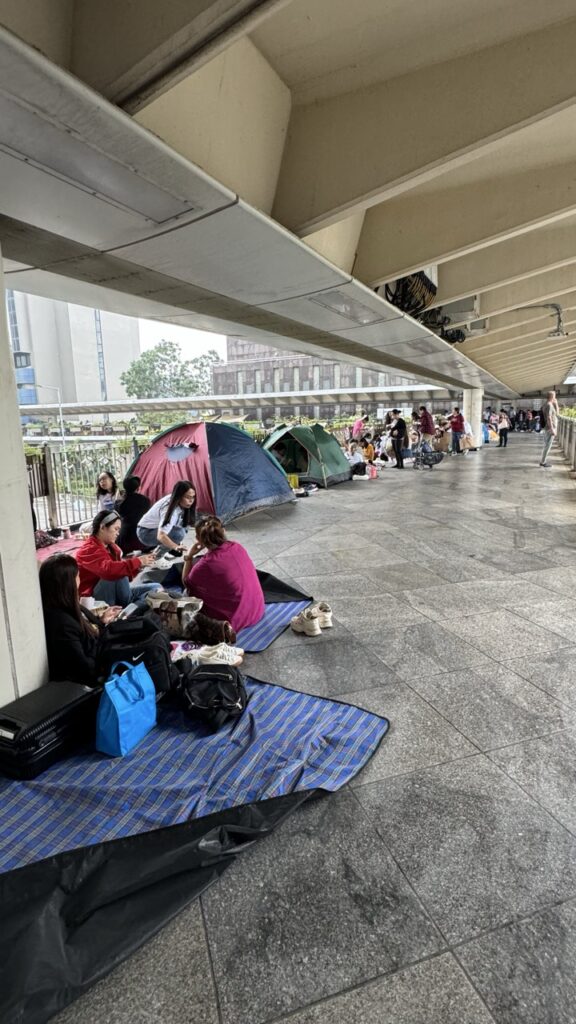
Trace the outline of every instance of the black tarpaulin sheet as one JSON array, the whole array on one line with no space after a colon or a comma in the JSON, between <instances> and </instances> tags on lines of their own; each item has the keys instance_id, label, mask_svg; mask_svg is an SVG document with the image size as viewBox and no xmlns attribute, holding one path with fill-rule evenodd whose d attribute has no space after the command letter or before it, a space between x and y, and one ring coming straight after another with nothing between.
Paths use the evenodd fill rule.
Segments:
<instances>
[{"instance_id":1,"label":"black tarpaulin sheet","mask_svg":"<svg viewBox=\"0 0 576 1024\"><path fill-rule=\"evenodd\" d=\"M88 801L95 811L99 840L63 850L54 839L72 833L78 824L72 807L52 830L49 812L43 817L36 795L28 808L18 807L18 821L28 821L29 832L45 830L43 858L0 875L2 986L0 993L0 1018L4 1024L42 1024L134 951L215 880L240 851L275 828L292 811L313 794L337 788L353 777L375 751L388 727L387 720L344 704L249 680L249 687L264 700L251 700L242 722L243 743L236 745L231 734L220 737L226 756L216 769L212 787L217 803L203 799L204 817L188 810L191 819L162 827L165 816L154 822L152 807L160 807L165 815L168 796L153 781L150 807L142 809L142 790L146 783L145 771L134 770L132 785L140 800L139 812L130 824L133 795L127 786L130 774L129 758L112 764L125 773L119 789L129 832L122 838L102 839L102 806L98 805L97 787ZM278 746L278 727L284 728L286 741L280 761L284 763L292 734L300 749L293 772L274 768L274 751ZM252 753L260 760L260 782L256 797L249 767ZM327 725L318 731L313 708L321 719L347 725L340 733ZM44 785L51 801L50 775L60 769L56 765L36 781L35 788ZM233 792L233 807L218 799L218 789ZM10 825L4 812L1 831L5 847ZM201 794L205 784L191 775L190 786ZM32 783L17 783L24 803ZM112 815L112 836L119 822L117 805ZM60 799L66 799L67 786L57 787ZM81 799L76 810L85 815L87 806ZM146 812L146 830L136 827ZM116 789L110 785L103 807ZM179 790L176 807L179 811L183 793ZM170 743L169 761L174 758L174 745Z\"/></svg>"},{"instance_id":2,"label":"black tarpaulin sheet","mask_svg":"<svg viewBox=\"0 0 576 1024\"><path fill-rule=\"evenodd\" d=\"M309 602L314 599L310 596L305 594L298 588L289 584L269 573L257 569L257 574L263 591L265 604L301 601L305 601Z\"/></svg>"}]
</instances>

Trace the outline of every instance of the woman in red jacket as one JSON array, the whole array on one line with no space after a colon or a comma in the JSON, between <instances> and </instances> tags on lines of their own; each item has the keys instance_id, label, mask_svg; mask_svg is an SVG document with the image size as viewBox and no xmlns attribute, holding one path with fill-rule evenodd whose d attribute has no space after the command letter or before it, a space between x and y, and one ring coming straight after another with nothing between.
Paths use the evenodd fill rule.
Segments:
<instances>
[{"instance_id":1,"label":"woman in red jacket","mask_svg":"<svg viewBox=\"0 0 576 1024\"><path fill-rule=\"evenodd\" d=\"M125 606L144 597L148 592L161 589L160 583L151 583L133 587L130 582L145 567L154 563L152 554L128 558L124 558L116 542L121 526L121 516L115 511L105 511L98 512L93 521L91 537L81 545L75 556L78 564L80 577L79 592L81 597L91 596L112 606Z\"/></svg>"}]
</instances>

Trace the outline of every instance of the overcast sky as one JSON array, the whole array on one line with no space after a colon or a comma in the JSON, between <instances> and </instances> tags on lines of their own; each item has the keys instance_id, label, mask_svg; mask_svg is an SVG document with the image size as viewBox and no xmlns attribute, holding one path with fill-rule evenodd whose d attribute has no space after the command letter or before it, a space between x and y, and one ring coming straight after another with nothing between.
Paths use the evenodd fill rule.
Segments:
<instances>
[{"instance_id":1,"label":"overcast sky","mask_svg":"<svg viewBox=\"0 0 576 1024\"><path fill-rule=\"evenodd\" d=\"M160 322L139 319L140 342L141 352L152 348L163 340L172 341L180 345L183 357L187 360L205 354L208 350L213 349L224 359L226 355L226 336Z\"/></svg>"}]
</instances>

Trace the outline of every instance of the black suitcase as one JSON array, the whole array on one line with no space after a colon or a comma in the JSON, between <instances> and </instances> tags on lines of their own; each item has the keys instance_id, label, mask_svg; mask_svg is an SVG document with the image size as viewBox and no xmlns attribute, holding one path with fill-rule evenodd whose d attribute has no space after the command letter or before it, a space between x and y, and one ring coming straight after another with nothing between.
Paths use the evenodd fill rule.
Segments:
<instances>
[{"instance_id":1,"label":"black suitcase","mask_svg":"<svg viewBox=\"0 0 576 1024\"><path fill-rule=\"evenodd\" d=\"M12 778L27 780L34 778L57 761L70 754L86 743L94 742L96 716L101 690L75 683L63 681L50 683L0 708L0 773Z\"/></svg>"}]
</instances>

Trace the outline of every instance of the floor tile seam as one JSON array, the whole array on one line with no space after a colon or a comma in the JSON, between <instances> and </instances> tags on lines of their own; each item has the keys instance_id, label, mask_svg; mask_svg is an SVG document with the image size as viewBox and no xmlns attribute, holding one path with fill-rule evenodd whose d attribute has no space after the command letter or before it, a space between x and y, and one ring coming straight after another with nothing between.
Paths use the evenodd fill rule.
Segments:
<instances>
[{"instance_id":1,"label":"floor tile seam","mask_svg":"<svg viewBox=\"0 0 576 1024\"><path fill-rule=\"evenodd\" d=\"M424 956L420 959L410 962L395 970L377 973L357 983L346 986L336 992L334 992L275 1017L263 1020L258 1024L283 1024L293 1019L304 1012L326 1005L337 999L360 991L368 986L378 982L393 978L428 962L451 954L450 950L446 948Z\"/></svg>"},{"instance_id":2,"label":"floor tile seam","mask_svg":"<svg viewBox=\"0 0 576 1024\"><path fill-rule=\"evenodd\" d=\"M490 642L489 634L487 630L486 636L480 638L476 641L469 639L464 640L461 636L454 631L446 629L452 636L456 636L465 643L476 651L490 657L497 662L501 662L502 659L488 654L481 646L482 643ZM576 646L573 642L547 630L543 630L551 637L558 641L563 641L555 649L562 649ZM541 652L535 652L532 656L536 657L540 653L548 653L545 651ZM451 621L449 620L439 620L438 625L445 621ZM512 614L514 614L511 609L504 609ZM522 622L528 621L516 616ZM536 640L545 638L534 637ZM543 629L545 627L536 627ZM500 642L494 640L491 642ZM471 618L476 616L468 616Z\"/></svg>"},{"instance_id":3,"label":"floor tile seam","mask_svg":"<svg viewBox=\"0 0 576 1024\"><path fill-rule=\"evenodd\" d=\"M545 687L522 675L520 671L511 667L520 659L510 659L507 661L503 661L499 663L503 667L508 669L518 675L537 689L538 689L548 697L552 698L563 707L570 709L576 710L576 704L571 704L564 700L562 700L549 691ZM567 650L567 648L560 648L560 650Z\"/></svg>"},{"instance_id":4,"label":"floor tile seam","mask_svg":"<svg viewBox=\"0 0 576 1024\"><path fill-rule=\"evenodd\" d=\"M566 708L576 713L576 707L560 701L553 695L542 689L531 681L512 669L507 667L506 663L500 662L493 658L489 658L496 666L505 668L529 686L545 694L560 708ZM482 754L492 750L502 749L521 743L543 738L556 733L567 731L567 726L554 728L549 732L543 733L507 744L503 744L498 747L478 748ZM403 681L407 687L423 700L430 705L435 712L445 719L455 729L460 732L462 731L434 704L432 700L426 697L411 683ZM452 671L444 672L429 674L415 677L425 679L452 674ZM475 672L475 665L467 668L453 670L454 673L469 671ZM463 733L462 734L466 740L476 746L477 744Z\"/></svg>"},{"instance_id":5,"label":"floor tile seam","mask_svg":"<svg viewBox=\"0 0 576 1024\"><path fill-rule=\"evenodd\" d=\"M556 637L560 640L564 640L566 646L576 646L576 642L569 640L561 635L556 633L551 629L538 623L526 618L517 612L515 608L507 607L505 610L522 622L528 622L537 629L544 631L552 636Z\"/></svg>"},{"instance_id":6,"label":"floor tile seam","mask_svg":"<svg viewBox=\"0 0 576 1024\"><path fill-rule=\"evenodd\" d=\"M542 629L561 639L569 639L557 632L549 626L545 626L540 623L533 620L524 615L518 609L506 609L510 611L523 621L528 622L536 626L540 629ZM568 642L574 645L574 642L569 640ZM574 626L576 630L576 623Z\"/></svg>"},{"instance_id":7,"label":"floor tile seam","mask_svg":"<svg viewBox=\"0 0 576 1024\"><path fill-rule=\"evenodd\" d=\"M430 707L433 712L441 718L468 743L475 747L478 753L485 753L474 740L472 740L439 709L435 706L431 700L424 696L409 682L404 682L408 689L422 701ZM445 675L450 673L442 672L437 675ZM446 763L457 759L450 759ZM469 670L473 671L473 667ZM470 756L475 756L471 754Z\"/></svg>"},{"instance_id":8,"label":"floor tile seam","mask_svg":"<svg viewBox=\"0 0 576 1024\"><path fill-rule=\"evenodd\" d=\"M352 792L356 793L365 788L391 780L406 778L426 771L451 765L456 765L468 760L484 755L484 751L478 750L453 758L419 766L414 768L393 774L384 776L377 779L371 779L355 784L354 780L351 783Z\"/></svg>"},{"instance_id":9,"label":"floor tile seam","mask_svg":"<svg viewBox=\"0 0 576 1024\"><path fill-rule=\"evenodd\" d=\"M216 975L215 966L215 959L211 946L209 930L203 900L203 894L200 894L199 899L200 908L205 944L209 963L216 1009L219 1024L224 1024L224 1017L221 1005L219 988Z\"/></svg>"},{"instance_id":10,"label":"floor tile seam","mask_svg":"<svg viewBox=\"0 0 576 1024\"><path fill-rule=\"evenodd\" d=\"M562 829L572 840L576 840L576 827L573 832L566 824L556 817L555 813L543 804L540 800L527 790L523 784L509 774L503 766L489 756L488 751L486 755L494 766L509 780L521 790L531 801L535 805ZM574 898L576 898L576 887L574 893Z\"/></svg>"},{"instance_id":11,"label":"floor tile seam","mask_svg":"<svg viewBox=\"0 0 576 1024\"><path fill-rule=\"evenodd\" d=\"M562 726L545 733L527 737L523 739L515 740L509 743L502 744L496 747L487 748L481 751L488 756L496 753L501 750L506 750L517 746L521 746L554 736L563 733L569 734L567 726Z\"/></svg>"},{"instance_id":12,"label":"floor tile seam","mask_svg":"<svg viewBox=\"0 0 576 1024\"><path fill-rule=\"evenodd\" d=\"M409 890L426 918L432 925L442 944L442 952L449 950L450 942L428 907L425 900L409 877L405 869L382 834L371 812L363 806L355 790L351 787L350 792L353 799L361 813L369 819L378 838L384 849L394 864ZM416 963L431 956L437 955L439 951L415 961Z\"/></svg>"},{"instance_id":13,"label":"floor tile seam","mask_svg":"<svg viewBox=\"0 0 576 1024\"><path fill-rule=\"evenodd\" d=\"M449 945L446 951L452 953L460 962L456 952L469 944L496 933L512 926L520 925L541 914L562 906L576 903L576 895L570 895L546 902L528 912L516 915L506 921L489 928L482 929L478 932L472 934Z\"/></svg>"}]
</instances>

